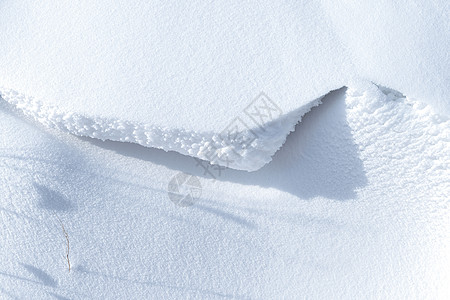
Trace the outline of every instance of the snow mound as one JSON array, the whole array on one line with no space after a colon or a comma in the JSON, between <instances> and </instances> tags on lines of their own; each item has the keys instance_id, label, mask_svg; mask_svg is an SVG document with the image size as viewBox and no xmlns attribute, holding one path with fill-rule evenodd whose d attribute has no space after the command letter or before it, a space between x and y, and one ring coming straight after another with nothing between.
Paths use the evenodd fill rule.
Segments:
<instances>
[{"instance_id":1,"label":"snow mound","mask_svg":"<svg viewBox=\"0 0 450 300\"><path fill-rule=\"evenodd\" d=\"M26 97L10 90L0 89L0 94L2 98L19 110L25 115L50 128L57 128L75 135L107 140L135 143L144 146L157 148L169 151L174 151L210 162L210 163L229 168L251 171L257 170L270 161L274 153L281 147L289 133L293 131L296 123L300 121L303 115L309 111L311 107L319 105L320 99L313 101L309 104L259 127L249 128L240 117L236 118L221 133L207 132L197 132L180 129L163 128L141 123L136 123L119 119L108 119L100 117L90 117L76 113L66 113L61 111L56 107L46 106L30 97Z\"/></svg>"},{"instance_id":2,"label":"snow mound","mask_svg":"<svg viewBox=\"0 0 450 300\"><path fill-rule=\"evenodd\" d=\"M411 1L407 0L393 1L388 0L360 2L348 1L321 0L328 19L333 25L334 31L346 49L354 64L356 74L361 77L402 92L410 98L429 103L436 113L450 115L450 79L448 70L450 70L450 57L447 52L450 47L450 6L448 1Z\"/></svg>"},{"instance_id":3,"label":"snow mound","mask_svg":"<svg viewBox=\"0 0 450 300\"><path fill-rule=\"evenodd\" d=\"M434 114L430 106L419 103L385 88L381 90L372 85L355 86L335 92L323 98L322 103L306 115L268 165L252 173L228 169L214 180L189 157L127 143L83 139L28 122L5 107L6 102L0 102L0 267L0 298L25 299L149 299L186 299L295 299L299 297L324 299L417 298L447 299L449 294L450 268L449 194L450 190L450 121L445 117ZM178 207L168 196L168 185L181 173L196 176L201 185L201 194L190 207ZM66 242L58 217L69 234L72 270L68 272L65 256Z\"/></svg>"},{"instance_id":4,"label":"snow mound","mask_svg":"<svg viewBox=\"0 0 450 300\"><path fill-rule=\"evenodd\" d=\"M283 143L287 135L306 112L318 103L323 95L359 80L373 82L402 92L410 98L430 103L435 110L446 115L450 113L450 84L447 71L450 67L449 48L449 7L445 1L418 4L405 1L395 4L383 0L375 3L355 4L332 1L291 1L285 2L261 1L256 5L239 1L191 1L187 3L169 1L72 1L66 0L45 4L23 0L5 0L0 3L0 87L0 96L45 125L66 130L74 134L112 140L133 142L146 146L175 151L231 168L253 171L263 166ZM259 96L272 106L266 111L254 103Z\"/></svg>"}]
</instances>

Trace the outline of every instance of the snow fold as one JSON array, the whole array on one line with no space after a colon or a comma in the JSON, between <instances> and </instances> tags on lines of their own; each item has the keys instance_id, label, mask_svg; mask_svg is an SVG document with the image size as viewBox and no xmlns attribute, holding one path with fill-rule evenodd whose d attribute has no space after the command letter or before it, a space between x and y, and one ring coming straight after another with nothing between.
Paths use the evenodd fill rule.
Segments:
<instances>
[{"instance_id":1,"label":"snow fold","mask_svg":"<svg viewBox=\"0 0 450 300\"><path fill-rule=\"evenodd\" d=\"M135 143L147 147L162 149L166 151L174 151L210 162L212 164L240 170L255 171L271 161L273 155L284 143L288 134L294 130L295 126L311 108L320 104L322 97L311 102L266 124L262 127L234 131L233 128L238 128L240 124L232 125L229 132L200 132L177 129L167 128L141 123L112 118L106 118L84 115L73 112L65 112L54 106L45 105L34 98L26 96L10 89L0 88L0 96L7 102L12 105L26 116L49 128L56 128L78 136L90 137L102 140L106 140Z\"/></svg>"}]
</instances>

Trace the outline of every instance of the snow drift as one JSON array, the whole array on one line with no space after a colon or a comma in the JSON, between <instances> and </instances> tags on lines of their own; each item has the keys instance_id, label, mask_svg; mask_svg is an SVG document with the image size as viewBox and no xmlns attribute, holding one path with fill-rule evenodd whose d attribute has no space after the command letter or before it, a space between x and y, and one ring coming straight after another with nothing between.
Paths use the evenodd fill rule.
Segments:
<instances>
[{"instance_id":1,"label":"snow drift","mask_svg":"<svg viewBox=\"0 0 450 300\"><path fill-rule=\"evenodd\" d=\"M0 96L43 124L65 130L74 134L103 139L134 142L146 146L175 151L236 169L255 170L263 166L282 145L286 137L305 113L330 91L360 80L372 81L403 92L410 98L430 103L440 113L449 114L448 98L449 93L448 20L449 8L444 0L424 5L406 1L393 5L387 1L365 4L344 4L333 1L301 1L277 3L270 1L243 3L239 1L191 1L187 4L176 1L118 1L114 3L107 1L61 1L56 4L6 0L0 4L0 41L2 48L0 57ZM266 111L256 104L251 114L246 109L262 94L273 109Z\"/></svg>"},{"instance_id":2,"label":"snow drift","mask_svg":"<svg viewBox=\"0 0 450 300\"><path fill-rule=\"evenodd\" d=\"M135 123L121 119L110 119L99 117L90 117L76 113L64 113L56 107L48 107L41 103L12 91L2 90L1 94L4 100L13 105L25 115L50 128L56 128L80 136L92 137L97 139L136 143L145 146L174 151L208 161L213 164L231 168L252 171L260 168L267 163L284 142L288 134L294 130L295 125L310 108L319 104L320 98L307 105L282 116L268 123L263 127L249 128L241 118L234 119L224 131L218 133L214 132L198 132L179 129L163 128L141 123Z\"/></svg>"},{"instance_id":3,"label":"snow drift","mask_svg":"<svg viewBox=\"0 0 450 300\"><path fill-rule=\"evenodd\" d=\"M133 144L80 138L28 122L0 103L0 298L25 299L149 299L206 299L295 299L299 296L322 299L389 298L422 298L447 299L449 294L450 264L449 200L450 120L433 113L431 107L384 89L384 93L371 84L331 93L306 115L270 164L252 173L228 169L214 180L189 157ZM168 183L181 172L192 174L201 182L202 194L191 207L179 207L169 200L167 193ZM57 218L61 219L70 237L72 271L68 272L65 257L65 239Z\"/></svg>"}]
</instances>

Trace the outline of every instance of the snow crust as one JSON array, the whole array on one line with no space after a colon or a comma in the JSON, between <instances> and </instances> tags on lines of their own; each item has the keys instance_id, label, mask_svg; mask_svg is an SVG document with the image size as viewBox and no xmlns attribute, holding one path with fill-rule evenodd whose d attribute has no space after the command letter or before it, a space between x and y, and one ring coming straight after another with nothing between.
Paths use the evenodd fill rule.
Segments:
<instances>
[{"instance_id":1,"label":"snow crust","mask_svg":"<svg viewBox=\"0 0 450 300\"><path fill-rule=\"evenodd\" d=\"M259 2L255 4L238 1L196 1L187 3L160 1L118 1L112 4L108 1L60 1L56 4L6 0L1 2L0 19L0 87L0 95L6 100L20 107L43 124L63 129L77 135L129 142L178 152L210 161L215 164L252 171L262 167L281 146L288 134L306 111L318 103L318 99L329 92L358 80L371 81L402 92L410 98L429 103L439 113L449 115L449 40L449 7L445 0L428 3L378 1L374 3L342 3L334 1ZM279 107L278 114L262 125L247 122L237 130L239 138L220 136L262 91ZM242 138L252 143L242 143Z\"/></svg>"},{"instance_id":2,"label":"snow crust","mask_svg":"<svg viewBox=\"0 0 450 300\"><path fill-rule=\"evenodd\" d=\"M313 298L327 299L384 298L448 298L450 274L449 198L450 190L450 122L447 117L435 114L430 106L377 86L354 84L352 88L336 91L323 98L321 104L306 115L268 165L252 173L228 169L213 179L190 157L132 144L81 138L37 125L9 108L4 101L0 102L0 257L0 299L86 299L149 298L236 299ZM180 172L194 175L201 182L201 194L190 207L176 206L167 195L168 185ZM65 240L57 217L61 219L70 237L72 270L68 272L65 258Z\"/></svg>"},{"instance_id":3,"label":"snow crust","mask_svg":"<svg viewBox=\"0 0 450 300\"><path fill-rule=\"evenodd\" d=\"M300 121L303 115L309 111L311 107L316 106L320 103L320 99L313 101L307 105L282 116L264 125L264 127L248 128L240 118L233 121L230 128L218 133L212 132L198 132L152 126L148 124L135 123L120 119L91 118L75 113L64 113L56 107L48 107L33 99L26 97L15 92L2 90L1 94L4 100L13 105L27 116L50 128L56 128L80 136L92 137L97 139L136 143L145 146L163 149L167 151L175 151L201 159L221 166L251 171L257 170L270 161L274 153L281 147L289 133L294 130L295 124ZM236 126L238 131L234 131Z\"/></svg>"}]
</instances>

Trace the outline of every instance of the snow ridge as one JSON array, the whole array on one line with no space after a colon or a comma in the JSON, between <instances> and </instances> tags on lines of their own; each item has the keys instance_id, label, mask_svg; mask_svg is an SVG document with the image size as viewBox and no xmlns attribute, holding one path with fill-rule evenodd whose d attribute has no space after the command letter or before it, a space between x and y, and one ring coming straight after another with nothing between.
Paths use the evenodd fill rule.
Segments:
<instances>
[{"instance_id":1,"label":"snow ridge","mask_svg":"<svg viewBox=\"0 0 450 300\"><path fill-rule=\"evenodd\" d=\"M240 170L255 171L271 161L273 155L284 143L288 134L294 130L295 126L311 108L320 104L323 97L317 99L260 127L249 128L228 134L213 132L199 132L166 128L148 124L117 119L88 116L73 112L65 112L56 107L45 105L35 98L26 96L10 89L0 88L0 97L20 111L26 116L49 128L56 128L78 136L82 136L105 140L135 143L143 146L161 149L168 151L174 151L210 162L212 164Z\"/></svg>"}]
</instances>

